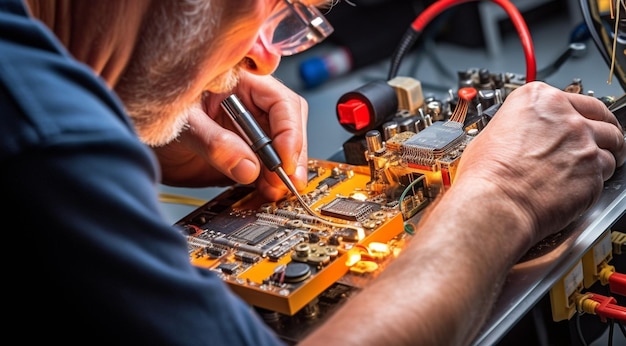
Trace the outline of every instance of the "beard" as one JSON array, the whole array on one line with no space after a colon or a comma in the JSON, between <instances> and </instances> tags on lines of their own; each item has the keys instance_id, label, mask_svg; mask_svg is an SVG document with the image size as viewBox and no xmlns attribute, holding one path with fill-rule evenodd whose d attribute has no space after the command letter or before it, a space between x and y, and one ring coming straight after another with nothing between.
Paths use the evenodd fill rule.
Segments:
<instances>
[{"instance_id":1,"label":"beard","mask_svg":"<svg viewBox=\"0 0 626 346\"><path fill-rule=\"evenodd\" d=\"M168 90L167 93L156 92L143 94L138 92L141 81L131 82L126 85L136 87L134 93L130 91L124 93L125 105L140 140L146 144L153 147L163 146L176 139L188 126L189 115L192 110L196 111L201 105L201 94L191 101L183 99L181 95L187 93L188 89L184 83L179 84L174 80L161 90ZM210 81L203 90L213 93L226 93L235 88L239 81L240 68L236 66ZM187 80L182 77L176 80Z\"/></svg>"},{"instance_id":2,"label":"beard","mask_svg":"<svg viewBox=\"0 0 626 346\"><path fill-rule=\"evenodd\" d=\"M156 2L150 12L150 16L142 30L140 40L126 69L115 87L116 92L122 101L133 123L138 136L142 142L153 147L165 145L178 137L187 127L189 115L192 109L198 107L204 90L216 93L228 92L236 86L239 80L240 67L236 66L218 76L205 85L198 85L197 80L203 73L204 63L207 59L212 44L219 46L214 40L215 30L220 25L216 20L215 9L210 1L187 0L179 2Z\"/></svg>"},{"instance_id":3,"label":"beard","mask_svg":"<svg viewBox=\"0 0 626 346\"><path fill-rule=\"evenodd\" d=\"M239 83L241 71L241 67L238 65L213 79L206 85L205 90L212 93L225 93L230 91L234 89L237 85Z\"/></svg>"}]
</instances>

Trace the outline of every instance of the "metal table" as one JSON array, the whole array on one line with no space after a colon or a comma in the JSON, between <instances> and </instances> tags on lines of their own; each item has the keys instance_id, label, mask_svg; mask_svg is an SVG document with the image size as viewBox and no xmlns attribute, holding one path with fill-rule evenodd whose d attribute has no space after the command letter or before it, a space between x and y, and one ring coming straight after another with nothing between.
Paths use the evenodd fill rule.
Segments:
<instances>
[{"instance_id":1,"label":"metal table","mask_svg":"<svg viewBox=\"0 0 626 346\"><path fill-rule=\"evenodd\" d=\"M592 208L564 230L564 236L561 242L551 250L540 256L517 264L510 273L493 312L472 345L494 345L507 334L518 321L538 303L541 298L548 294L553 285L567 273L597 241L605 231L613 226L624 215L626 207L626 166L617 170L612 178L605 183L604 190L600 198Z\"/></svg>"}]
</instances>

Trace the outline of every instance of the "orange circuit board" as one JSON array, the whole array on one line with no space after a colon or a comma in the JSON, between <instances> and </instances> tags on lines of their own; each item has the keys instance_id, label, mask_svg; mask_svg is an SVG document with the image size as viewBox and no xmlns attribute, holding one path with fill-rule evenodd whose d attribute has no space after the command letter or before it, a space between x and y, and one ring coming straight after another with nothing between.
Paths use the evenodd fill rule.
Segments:
<instances>
[{"instance_id":1,"label":"orange circuit board","mask_svg":"<svg viewBox=\"0 0 626 346\"><path fill-rule=\"evenodd\" d=\"M403 233L404 222L398 207L399 202L367 187L372 184L370 171L363 167L312 160L309 169L310 175L308 187L301 195L318 215L308 215L296 199L288 197L278 202L264 203L249 186L234 186L178 222L187 234L192 263L216 272L239 295L251 305L290 315L294 314L352 269L355 273L364 273L377 268L377 261L393 254L394 246L392 240Z\"/></svg>"}]
</instances>

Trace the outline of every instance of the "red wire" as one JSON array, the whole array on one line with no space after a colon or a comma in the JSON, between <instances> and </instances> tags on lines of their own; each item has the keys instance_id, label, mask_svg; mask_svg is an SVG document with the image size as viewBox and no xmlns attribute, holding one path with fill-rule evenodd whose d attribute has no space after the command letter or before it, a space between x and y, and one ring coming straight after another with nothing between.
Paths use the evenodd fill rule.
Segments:
<instances>
[{"instance_id":1,"label":"red wire","mask_svg":"<svg viewBox=\"0 0 626 346\"><path fill-rule=\"evenodd\" d=\"M622 296L626 296L626 276L623 274L615 272L616 273L612 273L608 280L609 280L609 288L612 293L618 294Z\"/></svg>"},{"instance_id":2,"label":"red wire","mask_svg":"<svg viewBox=\"0 0 626 346\"><path fill-rule=\"evenodd\" d=\"M525 56L526 62L526 82L534 81L536 77L536 63L534 49L531 36L525 21L517 8L509 0L490 0L501 6L506 12L510 18L519 36ZM418 32L422 32L427 25L436 17L444 11L456 5L473 1L481 1L479 0L440 0L435 2L428 7L412 22L411 27Z\"/></svg>"}]
</instances>

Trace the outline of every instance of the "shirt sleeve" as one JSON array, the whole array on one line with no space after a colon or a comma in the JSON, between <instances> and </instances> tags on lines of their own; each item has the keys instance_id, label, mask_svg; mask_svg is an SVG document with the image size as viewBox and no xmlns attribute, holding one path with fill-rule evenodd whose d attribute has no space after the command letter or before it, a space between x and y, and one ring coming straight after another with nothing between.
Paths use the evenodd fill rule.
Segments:
<instances>
[{"instance_id":1,"label":"shirt sleeve","mask_svg":"<svg viewBox=\"0 0 626 346\"><path fill-rule=\"evenodd\" d=\"M274 345L282 343L269 327L213 273L191 265L184 236L164 220L158 200L156 157L137 138L120 102L89 68L73 60L44 27L27 17L19 1L0 0L0 174L0 188L5 198L3 212L10 227L4 225L5 244L18 245L10 257L10 267L5 272L6 296L15 301L5 309L10 320L6 329L24 341L33 340L122 344L215 345ZM30 328L31 333L17 332L17 326Z\"/></svg>"}]
</instances>

